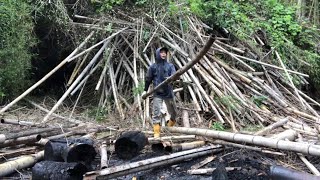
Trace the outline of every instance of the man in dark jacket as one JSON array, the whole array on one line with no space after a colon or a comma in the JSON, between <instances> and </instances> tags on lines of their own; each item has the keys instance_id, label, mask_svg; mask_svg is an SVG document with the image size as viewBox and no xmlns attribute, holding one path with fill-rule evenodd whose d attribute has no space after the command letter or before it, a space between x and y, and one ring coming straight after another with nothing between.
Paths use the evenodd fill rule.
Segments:
<instances>
[{"instance_id":1,"label":"man in dark jacket","mask_svg":"<svg viewBox=\"0 0 320 180\"><path fill-rule=\"evenodd\" d=\"M161 119L161 107L164 100L167 107L168 112L170 115L170 119L166 122L167 126L171 127L175 125L176 121L176 108L174 99L173 88L170 84L165 84L158 90L154 92L153 103L153 113L152 117L153 123L154 137L156 138L160 137L161 125L160 127ZM164 47L156 49L156 62L149 67L146 78L145 83L144 93L147 91L152 81L155 88L157 86L161 83L166 79L171 76L176 72L174 65L171 63L167 62L167 57L168 49Z\"/></svg>"}]
</instances>

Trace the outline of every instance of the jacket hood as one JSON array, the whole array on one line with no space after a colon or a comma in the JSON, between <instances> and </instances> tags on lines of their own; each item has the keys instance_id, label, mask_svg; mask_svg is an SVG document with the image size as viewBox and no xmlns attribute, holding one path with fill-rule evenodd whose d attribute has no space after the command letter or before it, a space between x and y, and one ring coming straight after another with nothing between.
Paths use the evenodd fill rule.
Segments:
<instances>
[{"instance_id":1,"label":"jacket hood","mask_svg":"<svg viewBox=\"0 0 320 180\"><path fill-rule=\"evenodd\" d=\"M160 55L160 51L162 50L166 50L168 53L168 49L164 47L160 47L162 48L158 48L156 51L156 63L160 63L161 62L166 61L166 59L161 59Z\"/></svg>"}]
</instances>

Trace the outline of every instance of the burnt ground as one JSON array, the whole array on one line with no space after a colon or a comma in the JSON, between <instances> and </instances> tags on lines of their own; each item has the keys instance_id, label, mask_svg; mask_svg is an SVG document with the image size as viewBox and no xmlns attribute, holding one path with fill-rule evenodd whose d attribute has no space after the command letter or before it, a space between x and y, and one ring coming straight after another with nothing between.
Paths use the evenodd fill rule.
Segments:
<instances>
[{"instance_id":1,"label":"burnt ground","mask_svg":"<svg viewBox=\"0 0 320 180\"><path fill-rule=\"evenodd\" d=\"M222 158L224 162L222 163L227 167L241 167L241 170L235 170L227 172L227 175L230 180L235 179L261 180L265 180L269 179L268 174L269 169L270 165L275 164L272 159L264 154L258 152L245 150L236 148L228 148L219 153L214 155L218 158L213 161L200 168L216 168L220 164L219 159ZM148 170L116 178L118 180L132 180L133 177L138 177L139 180L157 180L161 179L166 180L197 180L201 179L206 180L211 180L213 175L191 175L187 173L191 166L200 162L207 158L209 156L205 156L195 159L193 159L182 162ZM144 152L129 161L124 161L120 159L114 154L112 156L110 162L110 167L127 163L134 162L168 154L164 152L155 152L149 151L148 146ZM97 162L99 163L99 157L96 158ZM94 165L98 169L98 164Z\"/></svg>"}]
</instances>

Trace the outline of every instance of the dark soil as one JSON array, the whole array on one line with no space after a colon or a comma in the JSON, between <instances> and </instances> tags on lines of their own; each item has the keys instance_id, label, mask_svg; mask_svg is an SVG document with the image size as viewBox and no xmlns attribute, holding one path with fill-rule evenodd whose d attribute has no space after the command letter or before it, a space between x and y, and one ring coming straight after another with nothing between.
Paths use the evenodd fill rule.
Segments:
<instances>
[{"instance_id":1,"label":"dark soil","mask_svg":"<svg viewBox=\"0 0 320 180\"><path fill-rule=\"evenodd\" d=\"M234 179L261 180L266 180L270 179L268 176L269 167L273 164L273 160L265 155L252 151L241 150L232 148L215 155L217 158L210 163L200 168L215 168L219 165L219 161L220 157L223 159L225 167L241 167L241 169L227 172L228 179L230 180ZM156 168L138 173L130 174L126 176L115 178L121 180L132 180L133 177L136 177L140 180L183 180L212 180L212 174L206 175L191 175L187 173L191 166L200 162L204 160L207 156L199 158L186 161L173 165L169 165L162 167ZM144 152L129 161L124 161L117 158L115 154L113 154L110 163L110 167L126 163L134 162L167 154L163 152L151 152L148 146ZM99 169L97 162L95 169ZM99 158L96 159L99 161Z\"/></svg>"}]
</instances>

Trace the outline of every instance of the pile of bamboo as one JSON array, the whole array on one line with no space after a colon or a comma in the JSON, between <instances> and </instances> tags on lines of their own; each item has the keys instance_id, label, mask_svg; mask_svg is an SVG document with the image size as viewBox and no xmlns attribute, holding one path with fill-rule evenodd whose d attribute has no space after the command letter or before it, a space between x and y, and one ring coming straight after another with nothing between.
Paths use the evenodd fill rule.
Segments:
<instances>
[{"instance_id":1,"label":"pile of bamboo","mask_svg":"<svg viewBox=\"0 0 320 180\"><path fill-rule=\"evenodd\" d=\"M179 110L182 115L181 123L187 130L170 129L168 131L186 133L212 137L224 140L217 143L228 144L235 142L234 146L243 147L240 143L250 143L256 146L265 146L276 149L286 150L319 156L319 150L317 145L320 128L319 114L314 108L320 104L297 88L293 78L304 85L308 84L306 79L308 75L286 66L275 48L267 49L265 39L257 34L249 36L255 44L251 45L236 39L223 28L213 29L194 17L182 16L175 19L166 19L165 14L159 19L147 15L137 18L118 11L117 18L109 19L104 18L98 19L75 15L73 25L80 28L92 30L79 46L55 68L38 82L9 104L0 110L0 115L32 91L65 64L75 61L75 68L68 82L68 89L42 120L42 123L48 123L49 119L67 97L77 95L73 111L84 93L100 94L98 108L116 114L122 125L134 124L133 120L138 118L142 120L136 126L146 128L151 116L150 105L153 99L149 97L144 100L140 97L147 68L155 61L155 49L162 46L167 46L170 50L169 61L174 64L177 69L182 69L195 60L198 62L180 76L178 81L173 84ZM218 121L225 129L230 128L233 133L240 132L244 134L218 134L188 130L191 126L203 127L203 124L213 124ZM214 41L201 59L197 59L198 54L210 37L214 37ZM92 43L95 35L100 33L105 37L97 43ZM0 146L11 140L5 135L0 135ZM248 126L260 128L254 132L244 131ZM66 120L75 123L80 123L72 118L73 110ZM306 158L300 153L300 158L306 163ZM302 145L300 149L292 148L297 145ZM175 151L179 147L173 147L170 151ZM108 22L113 24L111 31ZM313 172L319 176L318 171ZM187 26L183 25L183 21Z\"/></svg>"}]
</instances>

